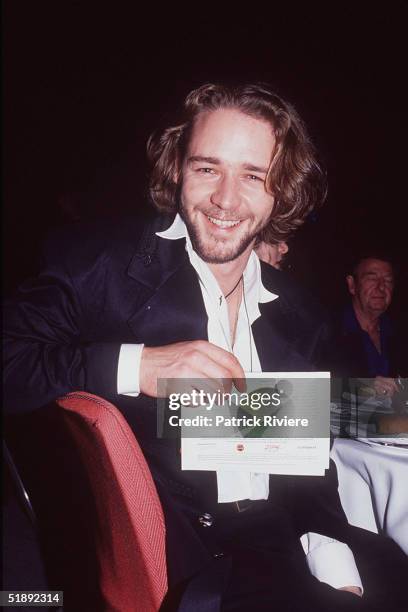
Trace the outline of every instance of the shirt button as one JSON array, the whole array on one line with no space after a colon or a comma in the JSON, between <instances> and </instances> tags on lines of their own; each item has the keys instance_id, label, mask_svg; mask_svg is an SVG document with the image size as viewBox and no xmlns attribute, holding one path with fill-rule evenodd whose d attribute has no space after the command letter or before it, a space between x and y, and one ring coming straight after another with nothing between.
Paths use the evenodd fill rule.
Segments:
<instances>
[{"instance_id":1,"label":"shirt button","mask_svg":"<svg viewBox=\"0 0 408 612\"><path fill-rule=\"evenodd\" d=\"M213 518L209 513L205 513L200 516L199 516L198 520L201 526L205 527L209 527L212 526L213 522Z\"/></svg>"}]
</instances>

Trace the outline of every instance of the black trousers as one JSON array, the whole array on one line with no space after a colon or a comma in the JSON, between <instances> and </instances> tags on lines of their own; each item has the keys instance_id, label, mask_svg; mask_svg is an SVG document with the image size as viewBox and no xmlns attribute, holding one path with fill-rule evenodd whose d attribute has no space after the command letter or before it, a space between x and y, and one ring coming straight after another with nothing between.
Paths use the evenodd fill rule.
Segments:
<instances>
[{"instance_id":1,"label":"black trousers","mask_svg":"<svg viewBox=\"0 0 408 612\"><path fill-rule=\"evenodd\" d=\"M408 608L408 558L394 542L387 538L350 526L353 552L364 588L363 597L335 589L321 582L311 575L302 546L285 508L263 501L252 503L244 512L234 511L234 504L220 505L220 514L211 517L212 525L205 527L198 525L195 530L212 557L191 582L187 581L170 593L163 607L165 611L177 610L181 602L189 602L181 609L201 611L202 599L212 592L220 588L219 603L222 612L261 612L275 610L282 612L340 612L345 611L374 612L406 612ZM194 580L202 585L191 596L189 589ZM224 565L224 576L220 577L216 570L217 564ZM206 611L218 609L215 605L202 608ZM183 547L183 540L178 538L178 551Z\"/></svg>"}]
</instances>

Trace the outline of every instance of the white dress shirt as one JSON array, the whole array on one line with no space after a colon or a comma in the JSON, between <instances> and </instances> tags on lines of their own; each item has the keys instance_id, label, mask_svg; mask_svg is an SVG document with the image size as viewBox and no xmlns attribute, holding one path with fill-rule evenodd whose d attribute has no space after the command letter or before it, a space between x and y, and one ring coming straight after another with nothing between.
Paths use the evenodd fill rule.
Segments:
<instances>
[{"instance_id":1,"label":"white dress shirt","mask_svg":"<svg viewBox=\"0 0 408 612\"><path fill-rule=\"evenodd\" d=\"M172 240L186 238L186 250L192 265L197 273L208 318L208 341L234 354L245 372L258 372L262 371L251 328L255 320L260 317L259 303L263 303L278 299L277 295L270 292L262 285L260 263L256 253L252 251L243 274L243 294L238 315L234 344L232 347L227 303L216 279L208 265L194 252L185 224L178 214L171 227L157 234L160 238ZM301 538L311 573L321 580L336 588L348 585L362 586L351 550L344 544L318 534L309 533ZM269 474L261 473L241 473L225 471L217 471L218 499L219 503L250 499L267 499L269 495ZM140 393L139 378L141 356L144 345L132 344L123 344L120 351L118 367L117 388L119 394L136 396Z\"/></svg>"}]
</instances>

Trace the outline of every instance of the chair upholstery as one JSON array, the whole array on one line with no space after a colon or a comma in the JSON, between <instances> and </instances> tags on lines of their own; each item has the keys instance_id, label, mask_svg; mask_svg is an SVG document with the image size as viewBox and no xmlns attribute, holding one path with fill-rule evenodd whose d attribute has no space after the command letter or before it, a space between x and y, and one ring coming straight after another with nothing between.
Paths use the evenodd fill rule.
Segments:
<instances>
[{"instance_id":1,"label":"chair upholstery","mask_svg":"<svg viewBox=\"0 0 408 612\"><path fill-rule=\"evenodd\" d=\"M108 401L85 392L73 392L57 400L57 404L64 409L64 419L75 442L88 475L96 508L95 522L98 535L96 542L100 582L105 611L132 612L150 612L157 611L167 590L165 546L165 525L161 506L150 471L134 435L120 412Z\"/></svg>"}]
</instances>

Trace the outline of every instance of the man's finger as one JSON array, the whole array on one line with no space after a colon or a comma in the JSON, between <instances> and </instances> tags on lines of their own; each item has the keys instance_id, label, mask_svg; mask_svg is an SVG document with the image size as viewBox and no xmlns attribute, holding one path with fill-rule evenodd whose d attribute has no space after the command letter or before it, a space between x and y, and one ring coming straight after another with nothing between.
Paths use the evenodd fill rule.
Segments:
<instances>
[{"instance_id":1,"label":"man's finger","mask_svg":"<svg viewBox=\"0 0 408 612\"><path fill-rule=\"evenodd\" d=\"M216 362L225 367L229 372L228 378L232 378L240 390L245 390L245 384L241 381L245 379L245 374L243 369L237 358L231 353L211 343L207 342L202 346L203 350L207 352L211 359Z\"/></svg>"}]
</instances>

